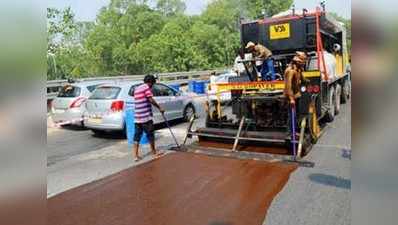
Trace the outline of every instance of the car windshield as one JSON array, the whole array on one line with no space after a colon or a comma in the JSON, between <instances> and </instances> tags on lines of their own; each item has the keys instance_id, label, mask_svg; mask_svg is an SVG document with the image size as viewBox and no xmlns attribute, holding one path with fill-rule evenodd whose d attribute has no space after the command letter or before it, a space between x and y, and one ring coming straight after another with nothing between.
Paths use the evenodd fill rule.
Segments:
<instances>
[{"instance_id":1,"label":"car windshield","mask_svg":"<svg viewBox=\"0 0 398 225\"><path fill-rule=\"evenodd\" d=\"M89 98L90 99L116 99L121 89L120 87L116 87L102 86L104 87L99 87L95 89L93 93Z\"/></svg>"},{"instance_id":2,"label":"car windshield","mask_svg":"<svg viewBox=\"0 0 398 225\"><path fill-rule=\"evenodd\" d=\"M76 97L80 95L81 89L78 87L70 85L67 85L63 87L60 91L58 95L58 97Z\"/></svg>"}]
</instances>

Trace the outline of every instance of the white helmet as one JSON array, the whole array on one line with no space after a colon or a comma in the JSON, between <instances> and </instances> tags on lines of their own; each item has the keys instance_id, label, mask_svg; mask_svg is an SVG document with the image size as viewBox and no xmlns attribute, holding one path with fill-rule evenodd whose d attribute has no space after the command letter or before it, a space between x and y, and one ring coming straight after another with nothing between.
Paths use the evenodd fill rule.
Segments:
<instances>
[{"instance_id":1,"label":"white helmet","mask_svg":"<svg viewBox=\"0 0 398 225\"><path fill-rule=\"evenodd\" d=\"M335 43L333 46L334 53L335 52L339 52L341 50L341 46L339 44Z\"/></svg>"}]
</instances>

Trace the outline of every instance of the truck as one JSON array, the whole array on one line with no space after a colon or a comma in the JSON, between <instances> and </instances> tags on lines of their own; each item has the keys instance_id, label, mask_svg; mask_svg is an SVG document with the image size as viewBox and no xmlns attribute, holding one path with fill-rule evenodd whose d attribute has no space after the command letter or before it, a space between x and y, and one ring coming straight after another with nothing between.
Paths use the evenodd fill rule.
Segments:
<instances>
[{"instance_id":1,"label":"truck","mask_svg":"<svg viewBox=\"0 0 398 225\"><path fill-rule=\"evenodd\" d=\"M217 84L216 98L210 99L206 105L207 117L205 127L187 131L187 138L198 136L200 142L227 143L232 144L232 151L239 150L238 146L249 146L250 148L275 146L285 149L285 153L299 157L304 156L321 135L320 122L332 122L339 112L341 104L347 103L351 94L351 74L350 70L345 27L323 8L317 7L315 11L310 12L304 9L299 15L294 9L289 13L269 18L263 18L252 21L241 21L240 25L241 45L242 53L248 42L258 43L263 45L272 51L277 80L271 81L262 81L253 59L241 60L245 67L245 73L241 73L239 77L231 77L228 83ZM289 105L283 93L285 87L284 72L297 51L305 52L308 57L305 69L302 74L304 81L301 85L301 97L298 98L294 125L298 132L291 136L287 135L287 126ZM221 105L220 95L225 92L230 92L232 109L230 113L224 113L225 107Z\"/></svg>"}]
</instances>

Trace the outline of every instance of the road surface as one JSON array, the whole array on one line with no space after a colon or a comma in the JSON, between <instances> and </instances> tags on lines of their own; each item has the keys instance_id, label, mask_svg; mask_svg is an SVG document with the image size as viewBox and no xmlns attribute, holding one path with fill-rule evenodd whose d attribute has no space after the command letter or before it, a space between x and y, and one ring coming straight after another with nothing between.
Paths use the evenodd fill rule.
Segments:
<instances>
[{"instance_id":1,"label":"road surface","mask_svg":"<svg viewBox=\"0 0 398 225\"><path fill-rule=\"evenodd\" d=\"M342 104L342 110L333 123L327 126L322 137L305 159L316 164L314 168L300 167L291 174L290 178L286 185L273 201L265 217L264 224L350 224L351 179L350 175L351 153L351 106ZM47 196L50 197L67 190L105 177L137 164L132 161L131 150L121 135L101 137L95 137L90 130L80 130L49 128L47 137L48 141L48 173ZM165 147L173 145L168 129L164 128L158 130L156 135L157 145L161 147ZM173 129L179 141L182 143L187 123L174 123ZM140 164L150 160L152 156L147 156ZM149 152L148 148L144 148L144 155ZM203 111L202 116L201 122L203 123Z\"/></svg>"}]
</instances>

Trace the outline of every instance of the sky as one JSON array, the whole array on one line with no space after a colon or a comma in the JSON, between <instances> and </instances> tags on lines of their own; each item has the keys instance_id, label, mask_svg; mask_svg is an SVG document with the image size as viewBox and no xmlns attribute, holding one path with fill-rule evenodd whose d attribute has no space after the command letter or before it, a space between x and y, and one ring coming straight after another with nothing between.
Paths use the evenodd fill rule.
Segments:
<instances>
[{"instance_id":1,"label":"sky","mask_svg":"<svg viewBox=\"0 0 398 225\"><path fill-rule=\"evenodd\" d=\"M82 21L94 21L98 12L100 8L109 4L110 0L48 0L48 7L54 7L60 9L70 6L75 14L77 20ZM351 0L326 0L326 9L331 12L335 12L339 15L346 18L351 18ZM204 10L207 4L210 0L185 0L186 6L187 6L186 13L190 15L199 14ZM294 3L297 10L301 10L303 8L312 9L319 4L320 0L294 0Z\"/></svg>"}]
</instances>

